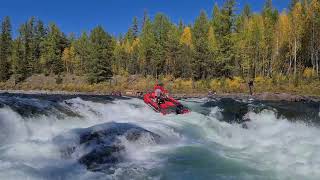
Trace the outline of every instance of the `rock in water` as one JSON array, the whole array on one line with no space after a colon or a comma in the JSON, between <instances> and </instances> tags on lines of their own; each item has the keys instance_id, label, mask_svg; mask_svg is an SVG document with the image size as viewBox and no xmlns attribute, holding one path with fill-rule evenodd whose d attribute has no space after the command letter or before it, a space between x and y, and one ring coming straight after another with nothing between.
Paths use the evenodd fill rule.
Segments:
<instances>
[{"instance_id":1,"label":"rock in water","mask_svg":"<svg viewBox=\"0 0 320 180\"><path fill-rule=\"evenodd\" d=\"M133 143L145 137L150 138L148 142L156 144L160 142L160 136L156 134L135 125L127 123L107 123L83 129L78 129L73 131L73 138L75 134L77 141L73 147L64 147L63 153L64 157L68 156L73 156L73 154L77 154L78 161L86 166L89 170L96 171L103 171L112 166L124 160L124 155L126 148L121 142L121 138ZM60 136L60 138L56 138L56 141L61 144L64 140ZM68 141L67 137L64 141ZM70 145L72 143L66 143Z\"/></svg>"},{"instance_id":2,"label":"rock in water","mask_svg":"<svg viewBox=\"0 0 320 180\"><path fill-rule=\"evenodd\" d=\"M240 123L240 124L246 121L246 119L244 119L245 114L247 114L249 110L249 106L247 102L243 102L239 101L229 98L222 98L222 99L215 101L209 101L202 105L204 107L218 107L222 110L221 112L222 116L219 120L219 117L218 120L223 121L230 123Z\"/></svg>"}]
</instances>

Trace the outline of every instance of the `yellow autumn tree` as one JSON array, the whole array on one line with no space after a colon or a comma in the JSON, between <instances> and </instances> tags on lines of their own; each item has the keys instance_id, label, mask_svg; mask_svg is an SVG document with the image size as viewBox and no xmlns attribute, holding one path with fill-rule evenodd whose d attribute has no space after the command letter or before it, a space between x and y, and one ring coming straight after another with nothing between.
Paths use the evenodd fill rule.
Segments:
<instances>
[{"instance_id":1,"label":"yellow autumn tree","mask_svg":"<svg viewBox=\"0 0 320 180\"><path fill-rule=\"evenodd\" d=\"M192 39L191 28L189 27L185 27L182 34L180 39L180 43L186 45L191 48L193 47L192 44Z\"/></svg>"},{"instance_id":2,"label":"yellow autumn tree","mask_svg":"<svg viewBox=\"0 0 320 180\"><path fill-rule=\"evenodd\" d=\"M140 44L140 40L141 39L138 38L134 39L134 40L132 44L132 48L138 47Z\"/></svg>"},{"instance_id":3,"label":"yellow autumn tree","mask_svg":"<svg viewBox=\"0 0 320 180\"><path fill-rule=\"evenodd\" d=\"M62 58L65 70L68 73L73 73L76 61L76 56L75 49L72 45L69 49L68 47L64 49L62 56Z\"/></svg>"},{"instance_id":4,"label":"yellow autumn tree","mask_svg":"<svg viewBox=\"0 0 320 180\"><path fill-rule=\"evenodd\" d=\"M304 28L304 24L303 9L302 4L299 2L297 2L293 9L291 13L291 24L292 22L291 34L293 43L293 50L292 48L294 59L294 75L298 74L297 73L297 67L298 61L297 63L298 57L297 59L298 53L298 52L301 48L301 42Z\"/></svg>"},{"instance_id":5,"label":"yellow autumn tree","mask_svg":"<svg viewBox=\"0 0 320 180\"><path fill-rule=\"evenodd\" d=\"M315 49L319 49L317 48L320 47L320 35L319 31L320 27L320 1L318 0L311 0L310 5L305 8L306 10L307 8L307 16L306 21L307 21L306 25L308 28L306 33L310 33L310 40L311 42L309 46L310 50L312 68L316 73L316 75L319 75L320 67L320 61L318 57L318 53L320 53Z\"/></svg>"},{"instance_id":6,"label":"yellow autumn tree","mask_svg":"<svg viewBox=\"0 0 320 180\"><path fill-rule=\"evenodd\" d=\"M283 11L279 16L278 20L275 27L275 35L274 39L275 45L274 45L276 61L274 61L273 68L278 70L282 68L286 62L290 62L287 68L287 73L290 73L291 69L292 61L291 54L287 51L285 50L290 49L290 41L291 43L290 36L290 30L292 27L289 17L286 11Z\"/></svg>"},{"instance_id":7,"label":"yellow autumn tree","mask_svg":"<svg viewBox=\"0 0 320 180\"><path fill-rule=\"evenodd\" d=\"M130 54L133 50L133 48L129 40L126 40L122 45L126 53Z\"/></svg>"}]
</instances>

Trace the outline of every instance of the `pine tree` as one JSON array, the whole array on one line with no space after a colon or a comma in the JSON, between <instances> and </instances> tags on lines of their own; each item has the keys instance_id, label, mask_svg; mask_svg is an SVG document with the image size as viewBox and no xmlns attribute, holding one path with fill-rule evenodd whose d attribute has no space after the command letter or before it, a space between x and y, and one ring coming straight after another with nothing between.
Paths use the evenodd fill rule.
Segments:
<instances>
[{"instance_id":1,"label":"pine tree","mask_svg":"<svg viewBox=\"0 0 320 180\"><path fill-rule=\"evenodd\" d=\"M228 77L232 75L232 71L234 66L234 57L235 55L233 51L233 43L232 34L234 30L235 26L235 13L234 15L235 1L233 0L226 0L221 10L221 11L215 13L217 14L214 20L217 23L214 23L214 28L216 33L219 38L219 54L216 58L215 62L216 70L219 72L216 72L218 76L223 76Z\"/></svg>"},{"instance_id":2,"label":"pine tree","mask_svg":"<svg viewBox=\"0 0 320 180\"><path fill-rule=\"evenodd\" d=\"M38 73L42 72L42 69L40 65L40 60L42 48L42 44L45 38L46 34L46 29L43 23L39 19L36 23L36 18L32 17L25 23L20 26L19 31L19 37L21 41L23 50L23 57L27 68L25 73L30 75L34 73Z\"/></svg>"},{"instance_id":3,"label":"pine tree","mask_svg":"<svg viewBox=\"0 0 320 180\"><path fill-rule=\"evenodd\" d=\"M180 34L182 33L185 27L185 26L182 20L180 18L178 25L178 30Z\"/></svg>"},{"instance_id":4,"label":"pine tree","mask_svg":"<svg viewBox=\"0 0 320 180\"><path fill-rule=\"evenodd\" d=\"M120 41L128 40L129 42L133 42L133 41L135 38L135 36L132 28L129 28L127 33L125 34L124 38L119 38L119 42Z\"/></svg>"},{"instance_id":5,"label":"pine tree","mask_svg":"<svg viewBox=\"0 0 320 180\"><path fill-rule=\"evenodd\" d=\"M222 35L222 15L219 7L218 4L215 4L213 10L211 22L212 22L212 25L215 30L216 35L217 37L221 37Z\"/></svg>"},{"instance_id":6,"label":"pine tree","mask_svg":"<svg viewBox=\"0 0 320 180\"><path fill-rule=\"evenodd\" d=\"M0 44L0 81L5 81L9 79L10 75L10 64L9 59L11 55L12 47L11 27L11 25L9 17L5 17L1 24Z\"/></svg>"},{"instance_id":7,"label":"pine tree","mask_svg":"<svg viewBox=\"0 0 320 180\"><path fill-rule=\"evenodd\" d=\"M211 25L209 28L209 29L207 37L208 38L209 56L210 60L209 60L207 65L209 69L208 71L208 75L213 76L218 76L218 74L216 74L217 70L215 68L217 64L216 65L215 59L219 54L219 46L214 29Z\"/></svg>"},{"instance_id":8,"label":"pine tree","mask_svg":"<svg viewBox=\"0 0 320 180\"><path fill-rule=\"evenodd\" d=\"M24 60L26 60L24 56L23 41L22 43L21 37L19 37L13 42L12 55L12 60L11 58L12 64L12 70L15 82L16 83L17 83L27 78L28 74L27 67L27 62Z\"/></svg>"},{"instance_id":9,"label":"pine tree","mask_svg":"<svg viewBox=\"0 0 320 180\"><path fill-rule=\"evenodd\" d=\"M132 31L133 31L133 35L134 39L137 39L139 35L138 19L136 16L135 16L133 20Z\"/></svg>"},{"instance_id":10,"label":"pine tree","mask_svg":"<svg viewBox=\"0 0 320 180\"><path fill-rule=\"evenodd\" d=\"M187 26L188 27L185 27L182 34L180 38L180 44L181 44L179 56L177 58L177 62L178 67L180 65L181 67L179 68L181 72L181 77L186 78L191 78L191 74L192 72L191 68L191 64L193 56L193 51L192 37L191 28Z\"/></svg>"},{"instance_id":11,"label":"pine tree","mask_svg":"<svg viewBox=\"0 0 320 180\"><path fill-rule=\"evenodd\" d=\"M32 17L26 22L25 27L25 48L25 54L28 68L28 72L31 74L34 73L37 68L39 64L38 59L37 59L35 54L37 46L35 40L35 20L36 22L35 17Z\"/></svg>"},{"instance_id":12,"label":"pine tree","mask_svg":"<svg viewBox=\"0 0 320 180\"><path fill-rule=\"evenodd\" d=\"M145 22L142 30L141 39L141 47L139 51L140 67L141 73L146 76L147 75L152 75L156 77L158 76L155 62L158 62L160 58L158 53L157 55L157 53L161 47L158 46L160 45L156 43L156 39L155 34L153 31L153 25L150 19L146 16L145 18Z\"/></svg>"},{"instance_id":13,"label":"pine tree","mask_svg":"<svg viewBox=\"0 0 320 180\"><path fill-rule=\"evenodd\" d=\"M207 78L209 74L210 71L209 66L210 63L209 50L208 34L209 30L209 24L206 13L203 11L201 11L200 15L196 20L194 25L192 34L194 49L194 57L192 63L192 75L193 79L198 80L202 78Z\"/></svg>"},{"instance_id":14,"label":"pine tree","mask_svg":"<svg viewBox=\"0 0 320 180\"><path fill-rule=\"evenodd\" d=\"M88 79L90 83L97 83L105 81L111 78L113 74L112 73L112 69L111 65L113 56L114 46L114 42L109 34L105 32L103 28L100 25L92 30L89 39L92 46L90 50L90 62L88 63L89 67L88 72Z\"/></svg>"},{"instance_id":15,"label":"pine tree","mask_svg":"<svg viewBox=\"0 0 320 180\"><path fill-rule=\"evenodd\" d=\"M243 10L242 15L244 18L250 18L252 13L251 10L250 6L248 5L250 4L246 4Z\"/></svg>"},{"instance_id":16,"label":"pine tree","mask_svg":"<svg viewBox=\"0 0 320 180\"><path fill-rule=\"evenodd\" d=\"M179 56L180 50L180 36L178 28L172 25L167 35L168 36L168 40L165 45L165 68L164 68L166 76L167 75L172 75L176 77L180 77L182 73L181 69L181 65L185 64L183 63L185 62L179 62L177 61Z\"/></svg>"},{"instance_id":17,"label":"pine tree","mask_svg":"<svg viewBox=\"0 0 320 180\"><path fill-rule=\"evenodd\" d=\"M157 77L162 74L168 74L168 70L163 71L165 68L166 61L169 61L166 58L168 51L168 47L170 39L171 40L168 35L170 30L171 28L172 30L172 26L167 16L166 16L162 14L157 14L155 17L153 25L153 31L155 39L155 43L156 47L154 50L154 55L156 55L152 59L151 63L153 67L155 77Z\"/></svg>"},{"instance_id":18,"label":"pine tree","mask_svg":"<svg viewBox=\"0 0 320 180\"><path fill-rule=\"evenodd\" d=\"M48 34L44 40L42 44L43 48L42 47L41 58L41 63L45 73L50 74L52 73L57 74L61 73L63 70L63 64L61 59L62 55L62 52L64 48L64 40L63 35L59 29L55 24L50 24L48 32Z\"/></svg>"},{"instance_id":19,"label":"pine tree","mask_svg":"<svg viewBox=\"0 0 320 180\"><path fill-rule=\"evenodd\" d=\"M33 73L40 73L41 71L40 60L41 56L41 52L43 52L42 48L43 48L42 46L47 34L47 30L44 24L41 20L38 20L36 23L34 33L34 42L35 46L34 49L34 58L35 58L33 62L34 64L32 65L33 69Z\"/></svg>"},{"instance_id":20,"label":"pine tree","mask_svg":"<svg viewBox=\"0 0 320 180\"><path fill-rule=\"evenodd\" d=\"M291 0L289 7L290 11L291 9L291 12L294 7L299 1L300 0Z\"/></svg>"},{"instance_id":21,"label":"pine tree","mask_svg":"<svg viewBox=\"0 0 320 180\"><path fill-rule=\"evenodd\" d=\"M89 72L90 53L91 49L92 49L91 44L89 41L89 38L87 34L86 33L82 33L82 35L74 42L75 52L75 70L76 74L81 75L85 74Z\"/></svg>"},{"instance_id":22,"label":"pine tree","mask_svg":"<svg viewBox=\"0 0 320 180\"><path fill-rule=\"evenodd\" d=\"M2 22L0 37L0 81L6 81L12 73L15 80L19 82L36 73L44 73L48 75L52 73L58 74L64 72L87 76L90 83L97 83L105 81L115 75L141 74L158 78L164 75L172 75L176 78L191 78L195 80L202 80L207 78L241 76L245 78L254 78L258 76L271 77L278 74L298 77L307 68L314 75L319 75L320 71L320 0L291 0L288 10L279 14L277 9L273 7L272 0L266 0L262 12L258 13L251 12L250 5L245 5L241 13L236 13L235 0L224 0L223 6L219 7L217 3L213 7L212 18L208 19L203 10L193 24L186 25L180 20L178 24L173 24L165 14L158 13L152 21L145 11L140 28L137 17L133 18L132 24L125 35L121 35L116 38L110 35L100 26L92 30L89 36L84 32L79 38L73 35L67 37L54 23L47 27L42 21L32 17L20 26L18 35L12 40L10 20L7 16Z\"/></svg>"}]
</instances>

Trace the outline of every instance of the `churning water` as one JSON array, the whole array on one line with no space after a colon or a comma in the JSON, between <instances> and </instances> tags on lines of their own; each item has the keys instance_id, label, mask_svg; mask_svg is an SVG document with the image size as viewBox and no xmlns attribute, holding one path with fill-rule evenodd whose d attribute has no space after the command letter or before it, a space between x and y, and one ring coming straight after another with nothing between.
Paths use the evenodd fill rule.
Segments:
<instances>
[{"instance_id":1,"label":"churning water","mask_svg":"<svg viewBox=\"0 0 320 180\"><path fill-rule=\"evenodd\" d=\"M313 103L261 102L256 101L251 102L229 99L210 100L206 99L188 99L181 101L191 109L192 113L185 115L171 115L165 116L155 113L139 99L130 98L114 99L107 97L92 96L74 97L23 95L1 94L0 99L0 179L10 180L31 179L50 179L54 180L85 179L203 179L301 179L320 179L320 132L319 125L320 119L319 104ZM100 156L85 156L91 152L97 153L107 147L115 147L115 151L108 149L111 153ZM126 131L121 128L136 129L133 136L125 135ZM81 144L83 137L88 137L85 145ZM157 142L154 137L161 137ZM108 129L102 134L103 129ZM98 137L94 142L90 141Z\"/></svg>"}]
</instances>

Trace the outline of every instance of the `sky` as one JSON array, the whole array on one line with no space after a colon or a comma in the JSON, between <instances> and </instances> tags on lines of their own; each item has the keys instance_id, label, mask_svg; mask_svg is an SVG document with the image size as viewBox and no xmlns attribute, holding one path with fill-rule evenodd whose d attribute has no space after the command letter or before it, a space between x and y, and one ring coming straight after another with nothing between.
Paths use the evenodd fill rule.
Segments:
<instances>
[{"instance_id":1,"label":"sky","mask_svg":"<svg viewBox=\"0 0 320 180\"><path fill-rule=\"evenodd\" d=\"M72 32L78 35L85 31L89 31L100 24L110 33L117 36L121 34L124 34L131 25L133 17L136 16L141 20L146 9L150 17L154 17L155 14L159 12L166 14L173 22L178 23L180 19L186 24L192 24L202 9L206 11L210 17L215 2L222 6L223 0L2 0L0 8L0 17L1 19L6 16L10 17L13 28L13 34L16 35L19 25L27 21L29 17L33 16L42 20L47 24L53 22L57 24L64 33L68 34ZM237 9L241 10L246 3L250 4L253 12L258 12L263 8L264 0L237 0ZM289 0L273 0L273 5L281 11L287 7L289 3Z\"/></svg>"}]
</instances>

